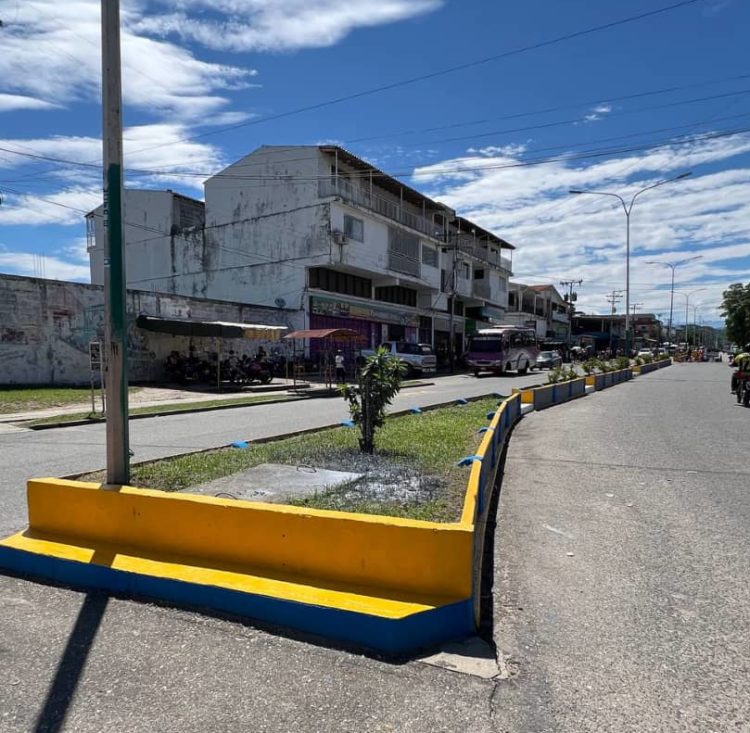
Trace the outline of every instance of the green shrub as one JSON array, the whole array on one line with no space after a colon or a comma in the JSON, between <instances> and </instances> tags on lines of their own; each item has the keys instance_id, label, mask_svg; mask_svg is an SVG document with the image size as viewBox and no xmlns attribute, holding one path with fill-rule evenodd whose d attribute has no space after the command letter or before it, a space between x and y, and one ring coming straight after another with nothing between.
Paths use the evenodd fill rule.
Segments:
<instances>
[{"instance_id":1,"label":"green shrub","mask_svg":"<svg viewBox=\"0 0 750 733\"><path fill-rule=\"evenodd\" d=\"M560 366L552 370L548 373L547 384L554 384L562 382L571 381L580 377L580 375L571 367Z\"/></svg>"},{"instance_id":2,"label":"green shrub","mask_svg":"<svg viewBox=\"0 0 750 733\"><path fill-rule=\"evenodd\" d=\"M590 375L596 372L599 367L600 361L595 358L591 358L582 363L582 367L586 375Z\"/></svg>"}]
</instances>

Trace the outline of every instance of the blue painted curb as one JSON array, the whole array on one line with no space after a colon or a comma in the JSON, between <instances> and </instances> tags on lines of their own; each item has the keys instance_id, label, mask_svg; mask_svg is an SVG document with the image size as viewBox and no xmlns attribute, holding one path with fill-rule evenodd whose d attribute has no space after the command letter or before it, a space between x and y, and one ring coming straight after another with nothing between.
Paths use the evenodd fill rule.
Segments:
<instances>
[{"instance_id":1,"label":"blue painted curb","mask_svg":"<svg viewBox=\"0 0 750 733\"><path fill-rule=\"evenodd\" d=\"M273 624L364 647L391 655L403 654L447 640L462 638L474 632L474 625L471 598L398 619L391 619L210 586L122 571L103 566L50 557L8 547L0 547L0 568L85 589L98 589L126 595L163 600L180 606L203 607Z\"/></svg>"}]
</instances>

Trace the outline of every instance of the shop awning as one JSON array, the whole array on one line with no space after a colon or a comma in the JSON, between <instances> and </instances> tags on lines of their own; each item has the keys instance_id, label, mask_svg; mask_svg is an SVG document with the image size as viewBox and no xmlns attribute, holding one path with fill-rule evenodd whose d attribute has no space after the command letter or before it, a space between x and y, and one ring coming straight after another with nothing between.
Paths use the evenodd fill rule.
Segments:
<instances>
[{"instance_id":1,"label":"shop awning","mask_svg":"<svg viewBox=\"0 0 750 733\"><path fill-rule=\"evenodd\" d=\"M295 331L288 334L283 337L285 339L324 339L328 338L333 341L353 341L364 340L360 333L351 329L340 328L338 329L323 329L301 330Z\"/></svg>"},{"instance_id":2,"label":"shop awning","mask_svg":"<svg viewBox=\"0 0 750 733\"><path fill-rule=\"evenodd\" d=\"M242 338L274 341L280 339L283 332L288 329L284 326L276 326L260 324L238 323L218 321L207 321L191 319L182 319L140 315L135 322L138 327L150 331L192 337L209 337L229 339L238 339Z\"/></svg>"}]
</instances>

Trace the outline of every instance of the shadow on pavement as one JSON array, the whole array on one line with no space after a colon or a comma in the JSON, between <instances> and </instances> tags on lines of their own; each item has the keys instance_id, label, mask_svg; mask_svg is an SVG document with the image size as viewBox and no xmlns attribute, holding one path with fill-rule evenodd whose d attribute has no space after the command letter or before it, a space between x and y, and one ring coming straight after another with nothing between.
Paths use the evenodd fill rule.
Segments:
<instances>
[{"instance_id":1,"label":"shadow on pavement","mask_svg":"<svg viewBox=\"0 0 750 733\"><path fill-rule=\"evenodd\" d=\"M487 520L485 528L484 551L482 564L480 613L480 627L478 635L496 652L493 630L494 630L494 603L493 588L495 573L495 552L497 517L508 448L514 430L518 423L509 432L500 458L496 481L490 504L488 508Z\"/></svg>"},{"instance_id":2,"label":"shadow on pavement","mask_svg":"<svg viewBox=\"0 0 750 733\"><path fill-rule=\"evenodd\" d=\"M56 733L62 729L94 641L109 601L109 595L97 593L87 593L61 658L34 728L34 733Z\"/></svg>"}]
</instances>

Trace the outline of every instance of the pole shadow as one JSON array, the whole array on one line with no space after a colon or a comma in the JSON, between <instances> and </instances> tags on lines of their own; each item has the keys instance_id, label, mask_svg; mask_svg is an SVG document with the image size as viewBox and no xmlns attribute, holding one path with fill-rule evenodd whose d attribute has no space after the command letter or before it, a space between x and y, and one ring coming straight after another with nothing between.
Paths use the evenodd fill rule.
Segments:
<instances>
[{"instance_id":1,"label":"pole shadow","mask_svg":"<svg viewBox=\"0 0 750 733\"><path fill-rule=\"evenodd\" d=\"M88 593L84 599L74 626L68 639L42 708L33 729L34 733L56 733L62 729L73 700L95 638L109 602L109 596L102 593Z\"/></svg>"}]
</instances>

